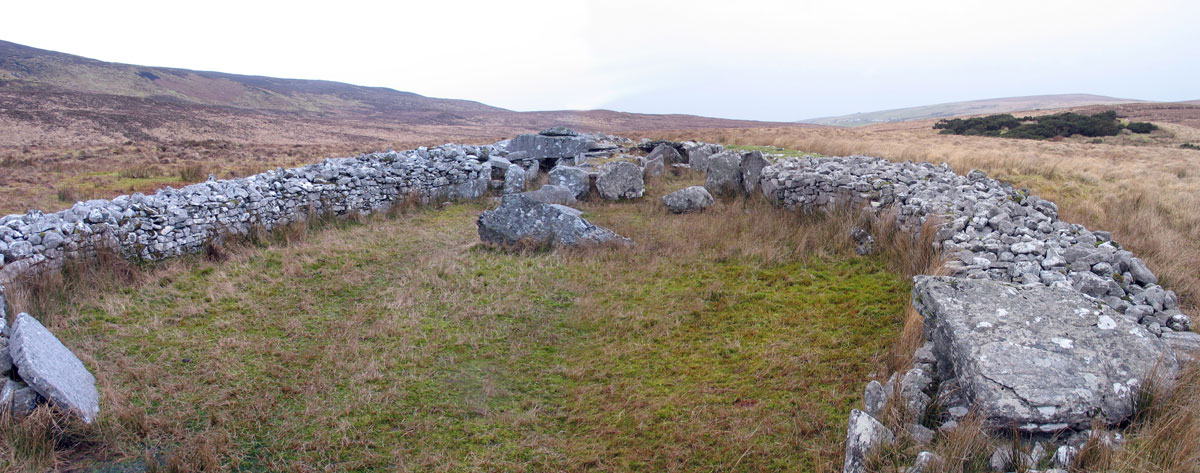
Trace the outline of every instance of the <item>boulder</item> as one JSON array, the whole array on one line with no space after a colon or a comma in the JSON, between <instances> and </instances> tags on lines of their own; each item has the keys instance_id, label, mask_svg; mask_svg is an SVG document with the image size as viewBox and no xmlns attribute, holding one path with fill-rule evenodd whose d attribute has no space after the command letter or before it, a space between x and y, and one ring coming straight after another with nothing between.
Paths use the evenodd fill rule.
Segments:
<instances>
[{"instance_id":1,"label":"boulder","mask_svg":"<svg viewBox=\"0 0 1200 473\"><path fill-rule=\"evenodd\" d=\"M586 136L563 135L523 134L515 137L507 144L507 150L511 153L522 152L527 153L528 157L536 159L569 158L585 153L596 147L595 141Z\"/></svg>"},{"instance_id":2,"label":"boulder","mask_svg":"<svg viewBox=\"0 0 1200 473\"><path fill-rule=\"evenodd\" d=\"M578 210L556 204L546 204L533 199L523 194L511 194L504 196L499 207L493 210L483 212L477 222L478 230L481 240L488 243L506 246L521 244L556 246L560 245L575 246L608 243L628 243L629 240L608 229L594 225L581 217Z\"/></svg>"},{"instance_id":3,"label":"boulder","mask_svg":"<svg viewBox=\"0 0 1200 473\"><path fill-rule=\"evenodd\" d=\"M741 165L741 155L734 151L725 151L711 157L706 170L706 181L704 186L712 195L732 196L743 192Z\"/></svg>"},{"instance_id":4,"label":"boulder","mask_svg":"<svg viewBox=\"0 0 1200 473\"><path fill-rule=\"evenodd\" d=\"M505 174L503 189L503 194L510 194L524 192L526 183L526 172L522 167L513 165L509 167Z\"/></svg>"},{"instance_id":5,"label":"boulder","mask_svg":"<svg viewBox=\"0 0 1200 473\"><path fill-rule=\"evenodd\" d=\"M759 187L759 183L762 173L762 169L770 164L760 151L753 151L743 155L740 165L741 171L741 178L744 191L748 196L758 191Z\"/></svg>"},{"instance_id":6,"label":"boulder","mask_svg":"<svg viewBox=\"0 0 1200 473\"><path fill-rule=\"evenodd\" d=\"M715 145L703 143L689 143L685 148L686 154L685 158L693 171L703 172L707 170L708 165L712 156L724 150L720 145Z\"/></svg>"},{"instance_id":7,"label":"boulder","mask_svg":"<svg viewBox=\"0 0 1200 473\"><path fill-rule=\"evenodd\" d=\"M589 189L589 179L588 172L582 168L560 164L549 171L548 176L550 185L566 187L572 191L576 199L582 199L587 196Z\"/></svg>"},{"instance_id":8,"label":"boulder","mask_svg":"<svg viewBox=\"0 0 1200 473\"><path fill-rule=\"evenodd\" d=\"M917 276L913 291L913 305L924 318L925 328L933 344L941 379L955 378L961 394L976 408L990 428L1000 430L1015 428L1028 433L1050 433L1072 428L1086 428L1096 416L1111 424L1118 424L1132 415L1132 397L1156 369L1158 375L1175 376L1179 365L1171 349L1141 326L1108 307L1069 288L1034 285L1022 286L991 280Z\"/></svg>"},{"instance_id":9,"label":"boulder","mask_svg":"<svg viewBox=\"0 0 1200 473\"><path fill-rule=\"evenodd\" d=\"M506 172L513 163L504 157L494 156L488 158L487 162L491 165L491 179L503 179Z\"/></svg>"},{"instance_id":10,"label":"boulder","mask_svg":"<svg viewBox=\"0 0 1200 473\"><path fill-rule=\"evenodd\" d=\"M625 161L615 161L603 164L599 167L596 182L596 187L600 196L607 200L633 199L642 197L645 191L644 172L642 168L633 163Z\"/></svg>"},{"instance_id":11,"label":"boulder","mask_svg":"<svg viewBox=\"0 0 1200 473\"><path fill-rule=\"evenodd\" d=\"M702 186L692 186L672 192L662 197L662 201L672 213L681 213L701 211L711 206L715 202L710 193Z\"/></svg>"},{"instance_id":12,"label":"boulder","mask_svg":"<svg viewBox=\"0 0 1200 473\"><path fill-rule=\"evenodd\" d=\"M674 147L669 144L660 144L651 151L647 156L648 161L659 157L665 164L671 164L684 163L686 161L682 154Z\"/></svg>"},{"instance_id":13,"label":"boulder","mask_svg":"<svg viewBox=\"0 0 1200 473\"><path fill-rule=\"evenodd\" d=\"M40 395L59 408L73 413L89 424L99 412L99 397L94 377L77 357L39 322L29 314L21 313L14 319L9 344L13 361L23 381Z\"/></svg>"},{"instance_id":14,"label":"boulder","mask_svg":"<svg viewBox=\"0 0 1200 473\"><path fill-rule=\"evenodd\" d=\"M866 473L866 460L871 451L880 446L892 443L894 439L894 435L888 428L871 416L862 411L855 409L850 412L845 448L845 459L843 469L843 473Z\"/></svg>"},{"instance_id":15,"label":"boulder","mask_svg":"<svg viewBox=\"0 0 1200 473\"><path fill-rule=\"evenodd\" d=\"M662 156L652 157L644 158L644 163L645 177L649 178L662 176L665 172L665 167Z\"/></svg>"},{"instance_id":16,"label":"boulder","mask_svg":"<svg viewBox=\"0 0 1200 473\"><path fill-rule=\"evenodd\" d=\"M522 193L522 195L543 203L569 205L577 202L573 191L567 187L547 184L536 190Z\"/></svg>"},{"instance_id":17,"label":"boulder","mask_svg":"<svg viewBox=\"0 0 1200 473\"><path fill-rule=\"evenodd\" d=\"M864 393L864 402L865 412L873 416L877 416L882 412L887 400L887 396L882 383L876 380L872 380L866 386Z\"/></svg>"}]
</instances>

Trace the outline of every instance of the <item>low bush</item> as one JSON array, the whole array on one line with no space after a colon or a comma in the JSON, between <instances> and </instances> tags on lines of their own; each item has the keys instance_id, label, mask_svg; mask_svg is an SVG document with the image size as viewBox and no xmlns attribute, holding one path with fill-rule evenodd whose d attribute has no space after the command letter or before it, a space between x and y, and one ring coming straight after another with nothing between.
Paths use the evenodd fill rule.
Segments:
<instances>
[{"instance_id":1,"label":"low bush","mask_svg":"<svg viewBox=\"0 0 1200 473\"><path fill-rule=\"evenodd\" d=\"M995 136L1026 139L1047 139L1077 135L1092 137L1113 136L1119 134L1122 128L1126 128L1135 133L1148 133L1157 129L1155 125L1145 122L1134 122L1127 125L1120 124L1115 110L1089 115L1084 115L1070 112L1034 117L1024 117L1019 119L1010 114L1000 114L964 119L944 119L935 124L933 128L942 130L941 134L952 134L974 136Z\"/></svg>"}]
</instances>

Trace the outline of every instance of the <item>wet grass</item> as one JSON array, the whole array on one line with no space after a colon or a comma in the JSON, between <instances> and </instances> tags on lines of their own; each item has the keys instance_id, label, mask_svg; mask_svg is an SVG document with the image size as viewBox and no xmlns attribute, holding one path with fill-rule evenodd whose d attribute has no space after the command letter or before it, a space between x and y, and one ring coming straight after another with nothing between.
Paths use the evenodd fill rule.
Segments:
<instances>
[{"instance_id":1,"label":"wet grass","mask_svg":"<svg viewBox=\"0 0 1200 473\"><path fill-rule=\"evenodd\" d=\"M884 259L854 256L842 222L779 211L757 201L722 202L704 214L673 216L661 209L656 197L696 180L661 181L648 197L632 203L583 203L586 216L636 240L638 246L514 255L478 245L474 219L486 204L458 204L312 232L301 242L235 251L225 263L183 259L154 270L135 286L81 296L55 319L53 328L97 374L102 394L101 445L58 454L59 466L148 464L184 471L215 467L252 471L832 471L840 468L842 440L848 410L860 403L862 381L879 372L900 331L909 286Z\"/></svg>"}]
</instances>

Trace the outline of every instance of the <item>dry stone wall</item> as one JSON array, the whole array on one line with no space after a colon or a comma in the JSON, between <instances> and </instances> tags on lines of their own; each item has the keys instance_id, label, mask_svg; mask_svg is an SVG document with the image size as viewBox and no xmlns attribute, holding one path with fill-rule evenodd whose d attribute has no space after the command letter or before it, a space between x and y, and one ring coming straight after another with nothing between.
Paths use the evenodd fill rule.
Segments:
<instances>
[{"instance_id":1,"label":"dry stone wall","mask_svg":"<svg viewBox=\"0 0 1200 473\"><path fill-rule=\"evenodd\" d=\"M335 158L300 168L274 170L244 178L228 180L213 180L176 189L166 188L150 195L137 194L110 199L81 202L67 210L46 214L37 211L0 218L0 287L27 272L60 265L65 258L85 256L103 249L116 250L130 259L155 260L199 251L207 241L225 233L244 234L257 224L268 230L314 213L366 213L385 208L397 201L416 196L425 201L444 199L473 199L486 193L491 171L487 156L504 152L495 146L448 145L398 152L392 151L347 158Z\"/></svg>"}]
</instances>

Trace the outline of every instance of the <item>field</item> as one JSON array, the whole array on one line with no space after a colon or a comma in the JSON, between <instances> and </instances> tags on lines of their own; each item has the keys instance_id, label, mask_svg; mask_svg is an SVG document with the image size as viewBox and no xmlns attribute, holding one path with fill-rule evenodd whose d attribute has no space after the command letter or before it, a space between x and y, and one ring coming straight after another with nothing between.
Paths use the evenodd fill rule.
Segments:
<instances>
[{"instance_id":1,"label":"field","mask_svg":"<svg viewBox=\"0 0 1200 473\"><path fill-rule=\"evenodd\" d=\"M695 176L652 183L651 195L632 203L585 203L585 216L638 241L635 247L520 254L503 253L478 244L474 221L486 202L396 212L391 218L328 222L288 229L249 245L223 249L220 263L194 257L136 271L126 283L82 271L45 285L53 289L23 303L47 311L50 327L97 370L104 414L96 427L71 431L54 456L8 457L28 468L102 466L139 470L153 465L184 472L216 467L258 471L830 471L840 468L843 431L848 411L861 403L862 381L890 369L891 349L903 326L913 256L883 239L878 257L856 257L847 235L853 219L804 216L772 208L760 199L725 202L703 215L669 215L657 200L663 192L698 182ZM9 455L19 450L10 433Z\"/></svg>"},{"instance_id":2,"label":"field","mask_svg":"<svg viewBox=\"0 0 1200 473\"><path fill-rule=\"evenodd\" d=\"M247 470L252 471L836 471L840 466L846 415L861 403L862 383L902 367L913 324L906 322L909 276L936 267L936 255L911 253L912 240L878 228L879 253L855 257L847 237L851 215L800 215L772 208L758 198L724 202L703 215L665 214L657 197L703 179L694 175L652 182L646 198L630 203L583 203L586 218L638 241L636 247L509 254L479 245L473 221L490 201L397 211L368 219L316 221L196 256L147 267L118 266L117 274L83 268L41 282L44 292L12 302L37 313L98 375L104 413L95 427L55 424L47 411L0 431L0 461L6 470L161 471ZM1164 115L1149 107L1136 117L1164 128L1151 134L1045 141L939 135L927 121L848 129L787 127L633 132L626 136L714 141L795 156L869 154L896 160L949 162L960 174L976 168L1057 202L1063 219L1112 232L1116 240L1142 257L1194 315L1200 299L1200 185L1200 152L1179 145L1200 142L1200 133L1177 106ZM376 140L285 145L215 141L39 146L5 151L2 211L65 208L78 198L103 197L202 180L210 173L223 178L391 146L398 149L450 141L488 142L505 137L451 128L380 146ZM1184 471L1200 457L1200 403L1193 383L1130 433L1131 445L1112 467L1120 471ZM978 440L940 442L943 453ZM914 451L896 451L902 464Z\"/></svg>"}]
</instances>

